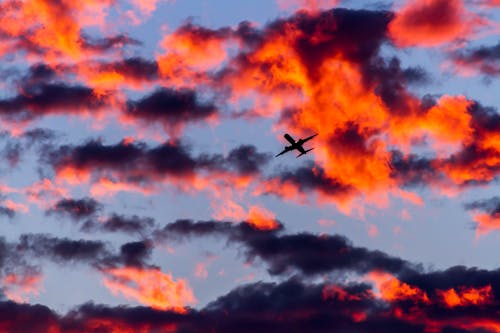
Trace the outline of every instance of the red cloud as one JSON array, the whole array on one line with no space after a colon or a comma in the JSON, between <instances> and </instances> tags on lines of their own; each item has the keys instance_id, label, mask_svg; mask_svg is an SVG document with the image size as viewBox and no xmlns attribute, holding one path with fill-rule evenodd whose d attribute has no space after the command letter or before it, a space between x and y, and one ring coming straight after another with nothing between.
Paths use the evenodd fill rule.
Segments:
<instances>
[{"instance_id":1,"label":"red cloud","mask_svg":"<svg viewBox=\"0 0 500 333\"><path fill-rule=\"evenodd\" d=\"M419 1L408 1L404 7L397 13L394 19L389 25L389 31L391 36L397 45L402 47L413 46L419 46L430 47L440 45L461 38L466 38L470 36L479 29L487 25L487 21L481 18L477 15L467 10L464 6L462 0L421 0Z\"/></svg>"},{"instance_id":2,"label":"red cloud","mask_svg":"<svg viewBox=\"0 0 500 333\"><path fill-rule=\"evenodd\" d=\"M20 303L24 303L28 301L28 295L38 295L40 292L43 276L36 272L26 273L16 274L14 273L8 274L1 279L1 282L4 289L5 296L10 300Z\"/></svg>"}]
</instances>

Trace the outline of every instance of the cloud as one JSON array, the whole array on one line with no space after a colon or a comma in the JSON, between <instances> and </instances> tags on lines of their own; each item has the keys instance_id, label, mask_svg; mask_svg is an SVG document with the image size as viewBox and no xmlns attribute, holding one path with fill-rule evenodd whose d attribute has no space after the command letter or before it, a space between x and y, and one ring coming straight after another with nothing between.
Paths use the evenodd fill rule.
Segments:
<instances>
[{"instance_id":1,"label":"cloud","mask_svg":"<svg viewBox=\"0 0 500 333\"><path fill-rule=\"evenodd\" d=\"M487 21L476 14L467 10L462 0L424 0L426 1L414 2L409 1L405 3L404 7L397 11L394 20L389 24L389 29L391 36L397 45L401 47L416 46L431 47L436 46L459 39L471 37L471 35L487 25Z\"/></svg>"},{"instance_id":2,"label":"cloud","mask_svg":"<svg viewBox=\"0 0 500 333\"><path fill-rule=\"evenodd\" d=\"M40 55L49 62L53 62L57 59L64 58L74 60L108 51L117 46L122 46L126 44L136 44L137 42L123 35L113 36L106 36L99 39L90 38L83 33L84 28L94 26L105 26L104 20L110 8L116 4L114 1L101 1L87 0L77 4L67 1L40 0L20 3L8 0L2 3L2 11L3 15L1 19L2 26L0 30L2 38L6 44L6 51L16 52L22 50L36 55ZM19 21L26 24L19 25Z\"/></svg>"},{"instance_id":3,"label":"cloud","mask_svg":"<svg viewBox=\"0 0 500 333\"><path fill-rule=\"evenodd\" d=\"M282 229L261 230L242 224L234 225L227 222L210 221L200 222L195 222L188 220L179 220L173 223L165 225L156 235L159 239L184 239L188 237L215 236L226 237L229 242L240 244L244 246L246 255L249 260L258 258L267 264L269 273L273 275L287 274L297 272L306 275L317 275L335 271L354 271L358 273L366 273L377 269L393 273L398 273L407 270L418 269L411 264L398 258L392 257L380 251L372 251L365 248L353 246L347 238L337 235L317 235L305 232L291 235L281 235L277 232Z\"/></svg>"},{"instance_id":4,"label":"cloud","mask_svg":"<svg viewBox=\"0 0 500 333\"><path fill-rule=\"evenodd\" d=\"M55 203L53 207L47 211L47 214L56 214L64 217L68 217L72 219L77 221L86 218L95 217L98 212L102 210L103 206L98 202L91 198L88 197L80 199L62 199Z\"/></svg>"},{"instance_id":5,"label":"cloud","mask_svg":"<svg viewBox=\"0 0 500 333\"><path fill-rule=\"evenodd\" d=\"M122 294L128 298L134 299L155 309L159 309L163 310L170 309L176 312L182 313L186 312L185 306L196 301L191 289L185 280L182 279L174 280L170 274L164 273L157 268L144 268L127 267L123 268L110 268L104 270L104 285L108 288L115 294Z\"/></svg>"},{"instance_id":6,"label":"cloud","mask_svg":"<svg viewBox=\"0 0 500 333\"><path fill-rule=\"evenodd\" d=\"M234 38L234 31L230 28L212 29L196 25L189 21L187 21L179 27L172 33L166 35L160 43L160 46L167 52L158 56L157 59L161 74L161 76L176 85L191 85L204 82L206 78L203 72L215 69L229 57L226 48L229 41Z\"/></svg>"},{"instance_id":7,"label":"cloud","mask_svg":"<svg viewBox=\"0 0 500 333\"><path fill-rule=\"evenodd\" d=\"M287 10L291 8L295 10L302 10L315 11L327 9L337 6L340 1L338 0L277 0L277 5L282 9Z\"/></svg>"},{"instance_id":8,"label":"cloud","mask_svg":"<svg viewBox=\"0 0 500 333\"><path fill-rule=\"evenodd\" d=\"M476 236L484 235L492 231L499 230L500 228L500 197L494 197L489 199L473 201L469 203L465 204L465 208L472 211L472 219L477 223L476 228Z\"/></svg>"},{"instance_id":9,"label":"cloud","mask_svg":"<svg viewBox=\"0 0 500 333\"><path fill-rule=\"evenodd\" d=\"M500 74L500 42L495 45L489 46L482 46L473 48L463 51L456 51L451 54L451 59L456 67L459 74L465 75L466 76L473 75L478 72L488 76L494 77Z\"/></svg>"},{"instance_id":10,"label":"cloud","mask_svg":"<svg viewBox=\"0 0 500 333\"><path fill-rule=\"evenodd\" d=\"M53 115L62 114L73 115L96 114L109 104L109 95L98 93L88 87L75 85L68 85L64 83L44 83L37 85L27 87L17 96L0 100L0 113L3 118L8 121L17 122L29 121L44 115Z\"/></svg>"},{"instance_id":11,"label":"cloud","mask_svg":"<svg viewBox=\"0 0 500 333\"><path fill-rule=\"evenodd\" d=\"M129 37L125 35L118 35L102 38L95 38L88 36L83 35L81 38L82 42L82 45L85 49L93 51L97 53L102 53L113 48L122 48L126 45L141 45L141 42L135 39Z\"/></svg>"},{"instance_id":12,"label":"cloud","mask_svg":"<svg viewBox=\"0 0 500 333\"><path fill-rule=\"evenodd\" d=\"M113 145L106 145L99 141L91 140L81 145L47 146L41 154L42 160L54 170L57 179L64 180L71 184L78 184L95 181L97 185L112 179L112 183L122 183L124 189L141 190L147 191L150 186L158 186L164 183L172 184L178 188L188 191L194 187L199 190L216 186L215 180L226 181L230 179L235 183L248 184L248 180L259 173L270 160L271 154L258 152L255 147L246 145L234 148L225 156L218 154L202 154L195 156L191 153L190 148L181 142L168 142L151 147L141 142L135 142L123 141ZM107 187L103 186L99 190L105 192Z\"/></svg>"},{"instance_id":13,"label":"cloud","mask_svg":"<svg viewBox=\"0 0 500 333\"><path fill-rule=\"evenodd\" d=\"M112 232L120 232L132 235L140 234L144 236L148 234L155 225L154 219L149 217L140 217L136 215L127 216L114 213L110 216L97 221L95 219L87 220L82 226L80 230L93 233L97 231Z\"/></svg>"},{"instance_id":14,"label":"cloud","mask_svg":"<svg viewBox=\"0 0 500 333\"><path fill-rule=\"evenodd\" d=\"M237 205L231 196L243 193L276 195L288 200L335 203L341 209L359 197L366 204L392 194L422 205L421 198L402 189L417 186L456 190L493 183L499 178L499 112L464 96L418 96L411 92L412 85L429 83L429 74L419 67L404 67L398 57L386 57L381 50L391 39L398 47L446 45L460 38L474 39L477 31L490 24L464 8L463 2L431 0L408 4L399 12L339 9L317 10L336 1L307 1L312 10L302 10L259 27L249 21L216 30L187 22L163 37L155 59L112 54L140 42L125 35L87 36L83 29L90 26L104 27L103 19L118 2L87 0L79 4L63 0L35 0L31 2L4 1L0 6L0 54L15 51L13 57L29 55L30 67L13 81L17 88L0 99L0 114L18 141L7 142L2 156L13 165L20 163L22 150L34 145L46 173L54 172L54 180L45 179L7 194L25 195L30 202L41 204L48 212L74 220L88 236L97 237L103 232L117 232L139 238L114 247L101 240L64 238L45 234L22 234L17 243L0 239L0 277L3 295L19 302L41 290L42 269L31 262L54 263L61 266L86 265L102 274L104 284L112 293L145 306L109 306L86 303L62 315L44 306L0 301L0 327L7 332L169 331L174 332L331 332L499 332L500 271L458 266L443 270L430 270L390 254L355 245L344 236L316 234L309 232L287 233L275 214L257 204ZM188 281L152 264L154 247L167 243L210 235L239 249L248 263L262 263L275 282L258 282L241 285L195 310L195 294ZM272 118L276 132L286 131L300 137L316 133L314 161L293 167L267 170L273 156L250 145L231 146L225 154L196 152L179 138L184 127L241 116ZM79 193L88 189L92 196L112 195L120 191L134 191L147 196L169 185L187 192L211 191L211 206L226 205L241 222L179 220L159 228L152 218L116 213L102 215L102 205L93 197L72 198L63 185L89 185L74 189ZM121 121L118 126L164 127L171 141L153 145L128 137L114 144L99 140L57 145L55 132L38 129L25 131L25 124L51 115L101 117L105 112ZM495 46L452 52L452 56L485 72L495 71ZM498 199L468 203L482 233L497 229ZM27 211L27 205L7 198L0 207L0 215L13 216L15 210ZM148 16L156 4L132 2ZM249 104L250 113L241 112L241 106Z\"/></svg>"},{"instance_id":15,"label":"cloud","mask_svg":"<svg viewBox=\"0 0 500 333\"><path fill-rule=\"evenodd\" d=\"M318 193L323 198L333 198L333 200L342 200L342 198L351 194L354 189L350 186L346 184L342 184L339 180L330 178L326 175L324 169L310 162L294 169L284 169L269 177L258 186L257 192L264 194L273 194L286 199L296 200L298 198L305 200L308 193Z\"/></svg>"},{"instance_id":16,"label":"cloud","mask_svg":"<svg viewBox=\"0 0 500 333\"><path fill-rule=\"evenodd\" d=\"M84 240L85 239L75 240L55 237L43 234L25 234L20 236L19 243L19 247L20 251L27 252L30 256L48 260L58 263L88 263L95 264L109 255L106 245L102 241Z\"/></svg>"},{"instance_id":17,"label":"cloud","mask_svg":"<svg viewBox=\"0 0 500 333\"><path fill-rule=\"evenodd\" d=\"M328 331L335 328L351 331L377 332L402 329L406 332L425 332L432 328L439 332L457 331L464 332L496 332L495 325L499 324L496 314L500 295L500 271L457 266L445 270L427 271L402 259L391 257L381 252L353 246L345 237L302 233L287 235L278 230L263 231L244 223L238 224L216 221L195 222L184 220L166 225L157 235L161 239L171 240L213 235L226 238L246 247L248 257L258 256L269 265L271 274L284 274L287 267L303 273L279 282L257 282L237 287L198 310L188 307L196 302L193 292L185 280L177 279L153 266L133 263L136 259L141 262L150 255L151 248L148 242L131 242L123 245L117 258L122 258L111 266L102 261L98 269L104 274L104 284L115 294L139 301L148 307L117 306L113 307L88 303L74 308L63 316L41 305L18 304L7 301L0 301L0 316L8 332L21 329L43 331L52 327L62 331L85 332L91 328L107 332L115 330L159 330L167 328L175 332L210 330L216 332L230 332L251 320L253 329L271 329L277 332L288 332L293 328L300 330ZM60 263L69 262L77 258L87 262L93 247L84 246L75 252L75 243L42 235L20 237L20 245L9 245L3 241L3 249L24 245L33 249L32 255L44 256ZM338 282L333 274L323 282L310 282L310 278L340 269L347 274L355 273L366 276L362 280ZM0 260L5 266L6 250L0 250ZM28 318L39 318L27 327ZM28 240L36 240L38 247L34 248ZM64 252L56 244L66 244ZM23 317L22 324L15 319Z\"/></svg>"},{"instance_id":18,"label":"cloud","mask_svg":"<svg viewBox=\"0 0 500 333\"><path fill-rule=\"evenodd\" d=\"M93 61L80 63L76 67L77 74L89 85L101 89L112 89L125 87L141 90L150 85L154 84L159 79L159 69L156 61L138 57L133 57L108 62L100 61Z\"/></svg>"},{"instance_id":19,"label":"cloud","mask_svg":"<svg viewBox=\"0 0 500 333\"><path fill-rule=\"evenodd\" d=\"M496 175L494 134L476 121L475 101L462 96L418 97L410 91L411 84L428 84L430 76L420 67L403 67L397 57L384 57L379 50L390 38L390 27L400 15L385 11L337 9L322 11L300 11L288 17L279 18L260 28L248 22L242 22L238 26L212 29L187 21L165 36L166 52L155 60L137 57L95 59L64 66L82 80L86 85L71 85L53 80L59 67L38 63L29 69L21 84L23 90L15 96L0 101L4 119L21 124L43 115L104 116L104 111L120 118L122 126L162 127L177 140L185 126L250 113L235 111L244 99L255 97L250 116L277 117L276 128L299 136L320 133L315 140L315 163L310 170L282 171L258 179L261 168L269 159L250 146L243 145L226 156L216 154L193 156L173 142L163 145L164 153L177 156L183 179L198 189L213 187L201 174L222 175L250 188L255 185L258 193L274 193L286 198L316 192L321 202L332 202L347 212L356 198L363 197L370 203L377 201L381 193L397 193L412 180L399 173L393 162L428 159L433 167L425 177L419 177L420 184L444 190L491 182ZM157 190L158 180L179 184L172 169L161 172L154 167L146 172L135 172L95 161L86 166L57 166L56 173L74 184L93 180L92 194L101 196L123 191L138 191L149 195ZM149 166L147 154L132 138L123 142L121 150L131 153L135 149L139 155L130 159ZM152 87L161 80L163 86L137 98L124 97L118 89ZM195 84L176 83L167 77L182 79L184 70L194 77ZM219 52L212 57L206 55L204 43L215 43ZM431 149L429 156L415 156L415 149ZM174 67L166 76L165 61ZM203 59L215 60L208 67L201 63ZM8 154L15 164L17 154ZM402 155L395 161L395 152ZM426 10L433 10L433 3Z\"/></svg>"},{"instance_id":20,"label":"cloud","mask_svg":"<svg viewBox=\"0 0 500 333\"><path fill-rule=\"evenodd\" d=\"M118 306L114 307L89 303L76 307L64 315L58 315L48 308L40 305L21 305L10 302L1 302L0 306L3 322L8 323L11 331L30 328L25 323L32 322L34 332L52 327L58 328L62 331L84 332L90 329L108 332L115 330L155 331L168 329L173 332L195 332L207 330L218 333L233 332L236 327L243 332L250 332L256 330L271 330L275 332L305 331L326 332L336 330L369 332L398 331L422 333L432 328L438 332L496 332L497 319L495 315L496 305L487 302L482 304L479 311L470 306L449 307L437 296L428 297L428 301L419 301L415 298L395 298L391 300L376 295L370 284L364 283L353 283L348 285L325 283L306 283L296 279L290 279L281 282L269 283L259 282L237 287L199 310L186 308L182 311L171 309L164 310L147 307ZM22 313L24 318L37 320L26 320L19 324L15 319ZM387 292L391 284L382 284L379 286ZM164 295L175 297L169 292ZM407 288L416 288L407 284Z\"/></svg>"},{"instance_id":21,"label":"cloud","mask_svg":"<svg viewBox=\"0 0 500 333\"><path fill-rule=\"evenodd\" d=\"M45 234L22 234L19 238L18 243L14 243L9 245L8 249L16 249L19 254L19 258L28 260L36 258L49 261L64 266L68 264L85 264L95 269L100 270L119 267L135 267L137 268L146 267L152 253L153 245L149 240L134 241L123 244L117 252L106 242L98 240L75 239L61 238ZM7 252L7 259L11 258L10 252Z\"/></svg>"},{"instance_id":22,"label":"cloud","mask_svg":"<svg viewBox=\"0 0 500 333\"><path fill-rule=\"evenodd\" d=\"M137 101L132 101L128 102L128 109L125 115L125 122L134 120L138 120L149 124L157 122L162 124L166 132L172 135L179 133L184 125L190 122L208 121L216 116L216 108L214 104L200 102L194 90L185 89L177 90L164 88L160 88L151 94Z\"/></svg>"},{"instance_id":23,"label":"cloud","mask_svg":"<svg viewBox=\"0 0 500 333\"><path fill-rule=\"evenodd\" d=\"M0 206L0 215L1 215L5 216L9 218L13 218L15 216L16 212L14 209L2 206Z\"/></svg>"},{"instance_id":24,"label":"cloud","mask_svg":"<svg viewBox=\"0 0 500 333\"><path fill-rule=\"evenodd\" d=\"M121 261L123 261L125 265L129 267L133 266L137 267L141 267L143 262L148 259L149 259L152 253L153 246L150 241L134 241L136 242L131 242L123 244L120 249L120 255Z\"/></svg>"},{"instance_id":25,"label":"cloud","mask_svg":"<svg viewBox=\"0 0 500 333\"><path fill-rule=\"evenodd\" d=\"M43 276L39 272L35 270L26 271L21 274L17 273L9 273L4 276L1 280L3 287L3 291L6 297L10 300L14 301L18 303L24 303L28 302L28 295L39 295L41 288L41 283Z\"/></svg>"}]
</instances>

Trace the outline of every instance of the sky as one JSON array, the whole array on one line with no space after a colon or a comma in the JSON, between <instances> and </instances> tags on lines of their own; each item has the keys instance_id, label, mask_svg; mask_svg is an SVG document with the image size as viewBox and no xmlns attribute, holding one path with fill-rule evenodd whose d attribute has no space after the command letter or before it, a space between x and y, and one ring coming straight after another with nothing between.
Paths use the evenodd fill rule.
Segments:
<instances>
[{"instance_id":1,"label":"sky","mask_svg":"<svg viewBox=\"0 0 500 333\"><path fill-rule=\"evenodd\" d=\"M0 332L375 332L500 333L500 182L500 1L494 0L351 1L347 0L267 0L245 1L215 0L0 0ZM295 151L274 157L286 147L285 132L297 139L319 134L303 146L313 151L297 159Z\"/></svg>"}]
</instances>

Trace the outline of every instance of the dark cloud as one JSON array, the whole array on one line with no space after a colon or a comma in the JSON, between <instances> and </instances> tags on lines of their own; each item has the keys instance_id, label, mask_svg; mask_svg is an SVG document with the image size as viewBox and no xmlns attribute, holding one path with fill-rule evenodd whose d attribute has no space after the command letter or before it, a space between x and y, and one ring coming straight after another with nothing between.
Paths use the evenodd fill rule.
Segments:
<instances>
[{"instance_id":1,"label":"dark cloud","mask_svg":"<svg viewBox=\"0 0 500 333\"><path fill-rule=\"evenodd\" d=\"M135 242L130 242L122 245L120 249L120 261L124 263L127 266L142 266L145 261L149 259L152 253L153 245L150 241L137 241Z\"/></svg>"},{"instance_id":2,"label":"dark cloud","mask_svg":"<svg viewBox=\"0 0 500 333\"><path fill-rule=\"evenodd\" d=\"M410 270L414 269L411 264L398 258L392 257L382 252L354 246L344 237L337 235L326 235L322 236L306 233L291 235L268 235L256 237L244 241L250 257L258 257L268 264L270 273L274 275L281 274L291 271L298 271L306 275L321 274L337 270L354 271L360 273L365 273L375 270L380 270L394 273L398 273L404 270Z\"/></svg>"},{"instance_id":3,"label":"dark cloud","mask_svg":"<svg viewBox=\"0 0 500 333\"><path fill-rule=\"evenodd\" d=\"M63 264L67 262L82 262L95 263L110 255L105 245L102 241L84 240L75 240L64 238L53 237L49 235L41 234L26 234L20 236L18 247L20 251L26 252L31 256L44 259L48 259L54 262Z\"/></svg>"},{"instance_id":4,"label":"dark cloud","mask_svg":"<svg viewBox=\"0 0 500 333\"><path fill-rule=\"evenodd\" d=\"M212 29L195 24L191 19L188 19L173 33L178 36L184 36L188 37L192 40L197 41L201 41L209 39L218 39L223 40L231 36L233 32L231 28L224 27L219 29Z\"/></svg>"},{"instance_id":5,"label":"dark cloud","mask_svg":"<svg viewBox=\"0 0 500 333\"><path fill-rule=\"evenodd\" d=\"M458 67L463 67L466 72L470 67L478 70L485 75L496 76L500 74L500 41L496 45L488 46L482 46L462 51L457 51L451 54L452 59Z\"/></svg>"},{"instance_id":6,"label":"dark cloud","mask_svg":"<svg viewBox=\"0 0 500 333\"><path fill-rule=\"evenodd\" d=\"M461 287L478 288L486 286L491 286L495 300L500 300L500 269L489 270L473 267L455 266L444 270L428 272L407 272L399 276L401 280L426 292L430 295L434 294L436 289L443 290L448 290L453 288L458 290Z\"/></svg>"},{"instance_id":7,"label":"dark cloud","mask_svg":"<svg viewBox=\"0 0 500 333\"><path fill-rule=\"evenodd\" d=\"M31 267L25 263L35 258L49 261L64 266L71 264L86 264L98 270L105 270L111 267L129 266L141 267L145 267L152 254L154 244L149 240L144 240L129 242L122 245L118 251L114 252L107 243L97 240L71 239L56 237L45 234L22 234L17 243L3 243L5 250L3 254L4 261L9 261L5 266L13 267L16 263L20 263L26 267Z\"/></svg>"},{"instance_id":8,"label":"dark cloud","mask_svg":"<svg viewBox=\"0 0 500 333\"><path fill-rule=\"evenodd\" d=\"M27 131L23 133L23 137L28 141L29 145L42 142L43 143L56 139L58 135L55 131L49 129L43 128L35 128Z\"/></svg>"},{"instance_id":9,"label":"dark cloud","mask_svg":"<svg viewBox=\"0 0 500 333\"><path fill-rule=\"evenodd\" d=\"M469 308L457 310L444 307L438 304L408 303L396 301L392 304L375 298L368 284L337 285L304 283L294 278L278 283L269 283L259 282L238 287L199 310L191 309L182 314L171 311L162 311L140 306L110 306L87 303L73 309L65 315L58 315L48 308L40 305L17 304L12 302L0 302L2 322L7 323L14 329L8 332L23 332L33 327L30 332L43 332L54 326L64 332L86 332L90 329L97 332L112 333L118 326L123 330L151 332L162 331L167 327L171 332L204 332L208 331L216 333L243 332L332 332L366 332L371 333L394 332L423 333L431 329L445 333L493 333L497 320L495 316L496 306L483 307L480 312ZM25 319L19 324L17 318ZM406 312L411 307L412 313Z\"/></svg>"},{"instance_id":10,"label":"dark cloud","mask_svg":"<svg viewBox=\"0 0 500 333\"><path fill-rule=\"evenodd\" d=\"M476 200L465 204L464 207L468 210L481 210L485 211L492 216L496 215L496 214L500 215L500 197L496 196L491 198L482 200Z\"/></svg>"},{"instance_id":11,"label":"dark cloud","mask_svg":"<svg viewBox=\"0 0 500 333\"><path fill-rule=\"evenodd\" d=\"M380 270L396 274L404 271L417 269L417 267L403 260L388 255L382 252L369 250L365 248L353 246L347 238L337 235L317 235L309 233L302 233L290 235L280 235L278 231L265 232L254 229L243 223L235 225L228 222L210 221L194 222L190 220L180 220L166 226L156 233L156 237L161 239L209 236L225 236L229 241L243 245L248 259L259 258L268 265L268 270L272 275L287 274L294 271L307 275L323 274L334 271L354 271L358 273L365 273L375 270Z\"/></svg>"},{"instance_id":12,"label":"dark cloud","mask_svg":"<svg viewBox=\"0 0 500 333\"><path fill-rule=\"evenodd\" d=\"M0 156L4 160L6 160L11 168L17 166L21 160L22 146L20 142L8 141L0 152Z\"/></svg>"},{"instance_id":13,"label":"dark cloud","mask_svg":"<svg viewBox=\"0 0 500 333\"><path fill-rule=\"evenodd\" d=\"M256 147L252 145L242 145L230 151L226 159L227 165L234 168L238 173L243 174L254 174L259 172L263 166L269 162L270 158L270 154L263 153L259 153Z\"/></svg>"},{"instance_id":14,"label":"dark cloud","mask_svg":"<svg viewBox=\"0 0 500 333\"><path fill-rule=\"evenodd\" d=\"M8 163L8 171L12 171L16 166L20 165L27 151L32 148L39 150L44 146L48 144L58 137L56 133L50 130L37 128L26 131L19 136L7 135L3 137L5 144L0 150L0 157L2 157L4 161Z\"/></svg>"},{"instance_id":15,"label":"dark cloud","mask_svg":"<svg viewBox=\"0 0 500 333\"><path fill-rule=\"evenodd\" d=\"M88 167L94 167L98 169L103 168L114 168L123 170L132 169L138 160L145 155L143 150L146 147L142 144L128 144L121 142L115 145L103 145L102 142L93 140L79 146L71 146L67 145L54 149L47 147L47 150L42 157L55 166L61 166L70 165L76 168L84 169Z\"/></svg>"},{"instance_id":16,"label":"dark cloud","mask_svg":"<svg viewBox=\"0 0 500 333\"><path fill-rule=\"evenodd\" d=\"M278 181L278 183L282 185L287 184L292 184L302 193L307 193L316 191L327 196L341 196L351 192L353 190L348 184L343 184L339 181L328 177L325 172L324 169L312 162L308 162L301 166L294 169L286 169L278 171L267 180L272 181ZM269 194L279 194L279 185L278 188L272 187L267 189Z\"/></svg>"},{"instance_id":17,"label":"dark cloud","mask_svg":"<svg viewBox=\"0 0 500 333\"><path fill-rule=\"evenodd\" d=\"M24 276L37 274L40 271L37 267L29 263L27 259L19 252L19 248L17 243L7 241L2 236L0 239L0 278L1 278L9 274L13 274L19 276ZM5 288L5 285L1 286Z\"/></svg>"},{"instance_id":18,"label":"dark cloud","mask_svg":"<svg viewBox=\"0 0 500 333\"><path fill-rule=\"evenodd\" d=\"M128 143L123 141L114 145L106 145L98 141L89 141L82 145L74 146L48 147L42 154L43 161L52 166L56 172L68 167L91 172L112 172L114 176L119 176L123 182L141 183L159 180L169 176L184 177L189 177L200 171L235 173L239 175L247 175L259 171L271 158L270 154L257 152L256 147L245 145L232 149L226 157L219 154L210 155L202 154L197 157L192 155L189 147L179 142L175 143L170 142L151 147L139 142Z\"/></svg>"},{"instance_id":19,"label":"dark cloud","mask_svg":"<svg viewBox=\"0 0 500 333\"><path fill-rule=\"evenodd\" d=\"M245 45L251 49L255 49L264 42L264 37L253 23L248 21L243 21L239 23L237 28L232 32L239 40L243 41Z\"/></svg>"},{"instance_id":20,"label":"dark cloud","mask_svg":"<svg viewBox=\"0 0 500 333\"><path fill-rule=\"evenodd\" d=\"M254 237L254 235L274 233L278 230L282 229L283 225L280 224L278 228L270 230L263 230L256 228L251 224L245 223L240 223L236 224L232 222L224 221L199 221L195 222L188 219L181 219L171 223L167 224L161 229L155 230L154 237L160 240L177 240L181 241L192 237L221 236L236 241L242 240L248 238Z\"/></svg>"},{"instance_id":21,"label":"dark cloud","mask_svg":"<svg viewBox=\"0 0 500 333\"><path fill-rule=\"evenodd\" d=\"M5 216L9 218L13 218L16 214L16 212L12 209L7 207L1 206L0 207L0 215L1 215Z\"/></svg>"},{"instance_id":22,"label":"dark cloud","mask_svg":"<svg viewBox=\"0 0 500 333\"><path fill-rule=\"evenodd\" d=\"M55 69L44 63L37 63L29 67L28 72L24 77L22 81L22 85L32 85L47 82L57 77L57 73Z\"/></svg>"},{"instance_id":23,"label":"dark cloud","mask_svg":"<svg viewBox=\"0 0 500 333\"><path fill-rule=\"evenodd\" d=\"M166 128L173 129L183 125L189 122L201 121L216 115L217 110L214 104L201 101L194 90L186 89L177 89L159 88L150 95L143 98L137 101L132 101L128 102L127 115L133 118L150 123L159 122L163 124Z\"/></svg>"},{"instance_id":24,"label":"dark cloud","mask_svg":"<svg viewBox=\"0 0 500 333\"><path fill-rule=\"evenodd\" d=\"M377 292L371 283L308 282L306 276L296 276L280 282L257 282L237 287L198 310L189 308L183 313L156 310L148 307L110 306L88 303L74 308L63 316L44 306L14 303L7 301L0 302L0 319L6 332L43 332L56 328L63 332L86 332L90 329L99 332L113 332L117 329L150 332L161 331L167 327L173 332L204 332L208 330L219 333L267 331L278 332L330 332L334 329L343 332L427 332L432 329L438 332L493 333L492 327L498 324L498 306L500 299L500 271L458 266L440 271L424 272L403 260L390 257L380 252L355 247L342 236L321 236L304 233L280 236L280 231L259 231L246 224L215 221L196 222L181 220L165 226L161 232L169 240L210 235L223 236L246 247L250 256L257 255L267 262L281 262L277 267L285 263L307 273L324 273L328 265L352 272L362 273L383 270L394 273L401 280L380 286ZM45 235L24 235L14 248L18 250L30 248L33 256L50 258L59 263L75 260L89 261L90 254L95 253L94 246L75 246L74 241L52 238ZM118 255L106 257L98 263L104 269L117 265L138 266L142 267L151 254L151 241L138 241L123 244ZM486 290L485 299L458 305L449 306L441 294L453 289L457 297L462 297L468 290ZM6 261L5 255L10 244L0 241L0 265ZM399 283L405 283L399 289L391 290ZM418 298L419 293L426 298Z\"/></svg>"},{"instance_id":25,"label":"dark cloud","mask_svg":"<svg viewBox=\"0 0 500 333\"><path fill-rule=\"evenodd\" d=\"M16 332L23 333L46 333L53 327L59 326L58 322L60 319L56 313L47 307L39 304L34 305L28 304L22 304L9 301L0 301L0 321L2 324L2 330L7 333L12 333Z\"/></svg>"},{"instance_id":26,"label":"dark cloud","mask_svg":"<svg viewBox=\"0 0 500 333\"><path fill-rule=\"evenodd\" d=\"M109 232L120 232L129 234L133 235L138 234L145 236L155 225L154 219L147 217L140 217L136 215L128 216L121 215L117 214L113 214L103 222L99 222L94 219L86 221L82 226L82 230L88 232L102 231Z\"/></svg>"},{"instance_id":27,"label":"dark cloud","mask_svg":"<svg viewBox=\"0 0 500 333\"><path fill-rule=\"evenodd\" d=\"M68 85L64 83L46 83L25 87L23 93L13 97L0 100L0 114L6 119L13 121L19 121L30 120L44 115L61 113L70 114L76 114L86 110L94 112L99 109L107 105L107 98L109 97L104 94L97 94L90 88L83 86L78 86Z\"/></svg>"},{"instance_id":28,"label":"dark cloud","mask_svg":"<svg viewBox=\"0 0 500 333\"><path fill-rule=\"evenodd\" d=\"M46 211L49 214L56 214L60 216L67 217L77 221L83 219L95 217L98 212L102 210L103 206L93 198L87 198L77 199L62 199L55 203L53 207Z\"/></svg>"},{"instance_id":29,"label":"dark cloud","mask_svg":"<svg viewBox=\"0 0 500 333\"><path fill-rule=\"evenodd\" d=\"M312 76L319 75L319 71L324 61L340 54L351 61L361 63L377 54L381 43L386 37L386 30L392 16L389 12L380 11L352 10L338 8L323 12L316 15L300 12L289 19L275 21L268 26L268 31L272 33L285 31L290 24L295 24L302 33L296 41L295 48L304 64ZM322 36L320 41L310 37L315 36Z\"/></svg>"},{"instance_id":30,"label":"dark cloud","mask_svg":"<svg viewBox=\"0 0 500 333\"><path fill-rule=\"evenodd\" d=\"M372 89L382 100L391 112L397 115L410 115L412 111L412 106L410 103L414 101L410 96L407 89L408 85L414 83L425 83L429 80L426 72L421 68L409 68L405 69L401 68L400 61L398 58L394 57L389 60L381 58L376 58L369 62L364 64L363 69L363 78L368 89Z\"/></svg>"},{"instance_id":31,"label":"dark cloud","mask_svg":"<svg viewBox=\"0 0 500 333\"><path fill-rule=\"evenodd\" d=\"M493 107L487 107L474 100L468 110L472 117L471 126L474 130L474 132L476 139L481 139L497 132L500 131L500 115L497 109Z\"/></svg>"},{"instance_id":32,"label":"dark cloud","mask_svg":"<svg viewBox=\"0 0 500 333\"><path fill-rule=\"evenodd\" d=\"M8 246L6 240L2 237L0 237L0 268L4 268L3 267L5 263L8 251Z\"/></svg>"},{"instance_id":33,"label":"dark cloud","mask_svg":"<svg viewBox=\"0 0 500 333\"><path fill-rule=\"evenodd\" d=\"M155 231L155 236L160 239L181 240L192 237L199 237L216 235L225 236L231 235L235 230L235 228L231 222L215 221L201 221L197 222L187 219L182 219L165 225L162 229Z\"/></svg>"},{"instance_id":34,"label":"dark cloud","mask_svg":"<svg viewBox=\"0 0 500 333\"><path fill-rule=\"evenodd\" d=\"M419 156L415 154L410 154L406 156L401 152L392 150L390 163L391 167L391 176L399 181L398 182L404 186L420 186L433 183L435 180L440 178L440 172L435 167L435 162L433 158L423 156Z\"/></svg>"},{"instance_id":35,"label":"dark cloud","mask_svg":"<svg viewBox=\"0 0 500 333\"><path fill-rule=\"evenodd\" d=\"M151 81L158 78L158 72L159 70L157 62L153 60L149 60L142 58L138 57L134 57L118 61L109 63L103 63L98 65L99 71L107 71L117 73L123 75L124 77L138 81Z\"/></svg>"},{"instance_id":36,"label":"dark cloud","mask_svg":"<svg viewBox=\"0 0 500 333\"><path fill-rule=\"evenodd\" d=\"M81 40L83 48L89 50L100 53L116 48L117 49L121 49L127 45L141 45L142 43L138 40L131 38L126 35L121 34L119 35L112 36L101 38L94 38L90 36L86 35L81 35Z\"/></svg>"}]
</instances>

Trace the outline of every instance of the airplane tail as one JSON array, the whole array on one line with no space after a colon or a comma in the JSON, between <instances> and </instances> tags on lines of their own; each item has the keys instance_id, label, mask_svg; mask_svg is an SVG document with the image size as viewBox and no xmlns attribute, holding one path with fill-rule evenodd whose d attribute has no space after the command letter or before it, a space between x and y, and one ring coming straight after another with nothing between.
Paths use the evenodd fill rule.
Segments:
<instances>
[{"instance_id":1,"label":"airplane tail","mask_svg":"<svg viewBox=\"0 0 500 333\"><path fill-rule=\"evenodd\" d=\"M310 148L312 149L305 150L304 153L302 153L296 156L297 158L303 155L308 153L310 151L314 149L315 148Z\"/></svg>"}]
</instances>

